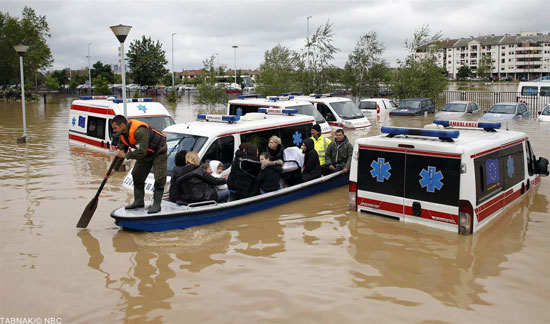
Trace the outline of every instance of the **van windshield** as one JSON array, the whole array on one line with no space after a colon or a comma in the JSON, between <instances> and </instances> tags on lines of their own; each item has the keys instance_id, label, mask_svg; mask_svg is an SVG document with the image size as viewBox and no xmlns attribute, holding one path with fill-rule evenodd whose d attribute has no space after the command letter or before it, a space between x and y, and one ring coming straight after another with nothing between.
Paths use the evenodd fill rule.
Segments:
<instances>
[{"instance_id":1,"label":"van windshield","mask_svg":"<svg viewBox=\"0 0 550 324\"><path fill-rule=\"evenodd\" d=\"M544 115L550 116L550 105L547 105L541 114Z\"/></svg>"},{"instance_id":2,"label":"van windshield","mask_svg":"<svg viewBox=\"0 0 550 324\"><path fill-rule=\"evenodd\" d=\"M419 109L421 105L421 101L419 100L401 100L399 104L398 109Z\"/></svg>"},{"instance_id":3,"label":"van windshield","mask_svg":"<svg viewBox=\"0 0 550 324\"><path fill-rule=\"evenodd\" d=\"M464 112L466 108L466 104L464 103L447 103L442 109L442 111L451 112Z\"/></svg>"},{"instance_id":4,"label":"van windshield","mask_svg":"<svg viewBox=\"0 0 550 324\"><path fill-rule=\"evenodd\" d=\"M315 122L318 124L325 123L326 121L319 111L311 104L307 105L305 105L295 106L289 107L289 109L297 109L299 114L307 115L312 116L315 118Z\"/></svg>"},{"instance_id":5,"label":"van windshield","mask_svg":"<svg viewBox=\"0 0 550 324\"><path fill-rule=\"evenodd\" d=\"M376 110L376 106L377 106L376 102L372 101L361 101L360 104L359 108L362 109L372 110Z\"/></svg>"},{"instance_id":6,"label":"van windshield","mask_svg":"<svg viewBox=\"0 0 550 324\"><path fill-rule=\"evenodd\" d=\"M167 140L167 150L168 154L167 164L169 174L175 165L175 157L176 153L182 150L190 151L199 152L208 139L207 137L195 135L176 133L172 133L166 132Z\"/></svg>"},{"instance_id":7,"label":"van windshield","mask_svg":"<svg viewBox=\"0 0 550 324\"><path fill-rule=\"evenodd\" d=\"M355 119L362 118L364 117L362 113L357 106L356 106L350 101L345 101L341 102L333 102L329 104L332 106L336 113L338 115L343 119Z\"/></svg>"},{"instance_id":8,"label":"van windshield","mask_svg":"<svg viewBox=\"0 0 550 324\"><path fill-rule=\"evenodd\" d=\"M515 105L494 105L489 109L488 113L503 114L515 114Z\"/></svg>"},{"instance_id":9,"label":"van windshield","mask_svg":"<svg viewBox=\"0 0 550 324\"><path fill-rule=\"evenodd\" d=\"M160 131L164 130L165 128L174 124L176 124L175 123L171 116L156 116L152 117L142 117L132 118L146 123L150 126Z\"/></svg>"}]
</instances>

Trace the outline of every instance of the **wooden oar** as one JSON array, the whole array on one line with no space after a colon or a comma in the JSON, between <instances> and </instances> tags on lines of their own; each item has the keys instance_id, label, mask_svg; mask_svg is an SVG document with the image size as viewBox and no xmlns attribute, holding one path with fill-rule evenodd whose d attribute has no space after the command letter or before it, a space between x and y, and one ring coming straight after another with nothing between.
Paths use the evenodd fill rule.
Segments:
<instances>
[{"instance_id":1,"label":"wooden oar","mask_svg":"<svg viewBox=\"0 0 550 324\"><path fill-rule=\"evenodd\" d=\"M98 198L108 178L109 177L105 176L95 196L89 203L84 210L76 226L78 228L86 228L90 221L97 207L98 202ZM106 174L109 175L113 169L118 169L118 168L124 159L123 158L115 157L112 162Z\"/></svg>"}]
</instances>

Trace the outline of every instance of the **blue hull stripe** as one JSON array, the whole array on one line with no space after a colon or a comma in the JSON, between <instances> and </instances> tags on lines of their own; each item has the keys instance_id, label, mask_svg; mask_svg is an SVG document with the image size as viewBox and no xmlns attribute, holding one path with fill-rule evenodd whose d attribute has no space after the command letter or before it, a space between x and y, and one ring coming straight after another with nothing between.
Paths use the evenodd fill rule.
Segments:
<instances>
[{"instance_id":1,"label":"blue hull stripe","mask_svg":"<svg viewBox=\"0 0 550 324\"><path fill-rule=\"evenodd\" d=\"M134 218L120 217L110 214L114 218L116 224L124 228L143 231L157 232L175 229L182 229L194 226L212 223L221 220L262 210L306 197L348 184L348 174L342 174L329 181L318 183L301 189L296 191L292 191L282 195L268 197L268 199L264 199L246 204L239 205L227 208L220 208L216 211L201 212L193 213L183 213L178 215L160 216L144 218Z\"/></svg>"}]
</instances>

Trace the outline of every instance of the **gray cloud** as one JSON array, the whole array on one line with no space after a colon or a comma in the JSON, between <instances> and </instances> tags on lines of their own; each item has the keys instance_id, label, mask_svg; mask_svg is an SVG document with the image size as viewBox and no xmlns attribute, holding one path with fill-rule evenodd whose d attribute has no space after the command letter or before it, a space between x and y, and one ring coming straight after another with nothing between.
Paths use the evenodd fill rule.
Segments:
<instances>
[{"instance_id":1,"label":"gray cloud","mask_svg":"<svg viewBox=\"0 0 550 324\"><path fill-rule=\"evenodd\" d=\"M48 41L54 57L54 69L70 67L75 69L87 66L87 43L93 43L90 47L93 62L116 63L118 43L108 26L121 23L133 26L125 44L127 50L130 43L144 35L162 43L171 69L172 33L178 33L174 37L174 65L176 70L201 68L203 59L218 52L217 62L230 67L234 66L234 52L231 46L237 44L237 68L257 68L262 61L265 51L279 44L299 52L304 45L307 34L307 16L313 16L310 20L310 35L314 34L316 28L331 20L335 34L334 44L339 50L332 64L343 67L360 36L368 31L375 30L386 49L383 57L392 65L407 54L404 44L405 39L411 39L415 30L424 25L429 25L432 33L441 31L445 39L492 34L514 34L524 31L550 32L546 0L498 1L451 0L355 1L308 1L304 0L256 1L243 0L215 1L128 1L74 1L28 0L25 4L19 1L5 0L1 10L19 18L25 5L34 9L38 15L45 15L51 30L52 37Z\"/></svg>"}]
</instances>

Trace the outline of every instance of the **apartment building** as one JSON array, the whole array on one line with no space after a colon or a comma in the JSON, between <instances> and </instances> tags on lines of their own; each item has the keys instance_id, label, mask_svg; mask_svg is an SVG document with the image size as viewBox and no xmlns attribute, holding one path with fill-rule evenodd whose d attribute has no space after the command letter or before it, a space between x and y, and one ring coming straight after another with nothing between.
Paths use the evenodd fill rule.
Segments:
<instances>
[{"instance_id":1,"label":"apartment building","mask_svg":"<svg viewBox=\"0 0 550 324\"><path fill-rule=\"evenodd\" d=\"M449 78L455 79L459 68L464 65L469 66L474 75L477 75L477 70L483 56L490 55L492 63L491 75L493 78L513 80L532 80L544 76L550 76L550 34L545 34L533 32L526 32L516 35L504 35L498 36L494 35L447 40L432 44L417 50L417 57L424 57L430 53L430 49L437 48L434 53L437 63L441 66L446 68Z\"/></svg>"}]
</instances>

